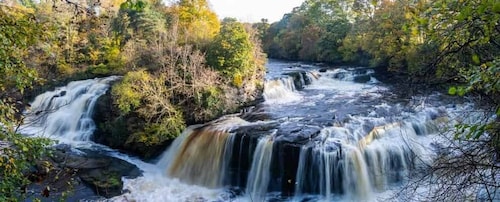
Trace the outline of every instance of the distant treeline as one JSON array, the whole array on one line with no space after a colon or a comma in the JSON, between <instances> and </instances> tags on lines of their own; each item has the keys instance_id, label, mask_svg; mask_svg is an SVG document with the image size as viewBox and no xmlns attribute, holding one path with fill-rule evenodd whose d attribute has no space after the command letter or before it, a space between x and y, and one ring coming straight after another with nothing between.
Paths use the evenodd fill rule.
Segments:
<instances>
[{"instance_id":1,"label":"distant treeline","mask_svg":"<svg viewBox=\"0 0 500 202\"><path fill-rule=\"evenodd\" d=\"M264 50L270 58L333 63L346 63L377 67L396 73L408 75L413 80L424 80L431 79L435 81L447 82L452 80L466 82L470 76L486 69L493 70L499 60L500 50L500 3L494 0L466 1L454 1L438 0L434 1L418 0L400 0L396 1L386 0L307 0L300 6L295 8L278 22L270 24L265 20L254 25L260 32Z\"/></svg>"}]
</instances>

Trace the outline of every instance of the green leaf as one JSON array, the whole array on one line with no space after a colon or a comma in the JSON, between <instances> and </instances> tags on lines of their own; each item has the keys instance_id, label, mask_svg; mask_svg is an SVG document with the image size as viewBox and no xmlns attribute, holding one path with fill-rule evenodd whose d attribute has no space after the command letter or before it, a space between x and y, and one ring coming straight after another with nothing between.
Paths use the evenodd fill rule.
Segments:
<instances>
[{"instance_id":1,"label":"green leaf","mask_svg":"<svg viewBox=\"0 0 500 202\"><path fill-rule=\"evenodd\" d=\"M478 55L476 54L475 53L472 57L473 62L477 65L481 64L480 63L480 59Z\"/></svg>"},{"instance_id":2,"label":"green leaf","mask_svg":"<svg viewBox=\"0 0 500 202\"><path fill-rule=\"evenodd\" d=\"M457 88L457 92L459 96L464 96L466 92L466 89L463 87L461 86Z\"/></svg>"},{"instance_id":3,"label":"green leaf","mask_svg":"<svg viewBox=\"0 0 500 202\"><path fill-rule=\"evenodd\" d=\"M474 132L474 139L478 139L484 132L484 126L481 127L481 128L475 131Z\"/></svg>"},{"instance_id":4,"label":"green leaf","mask_svg":"<svg viewBox=\"0 0 500 202\"><path fill-rule=\"evenodd\" d=\"M493 7L492 10L492 11L496 13L500 13L500 2L496 2Z\"/></svg>"},{"instance_id":5,"label":"green leaf","mask_svg":"<svg viewBox=\"0 0 500 202\"><path fill-rule=\"evenodd\" d=\"M455 87L450 87L448 91L448 94L451 95L456 95L457 93L457 88Z\"/></svg>"}]
</instances>

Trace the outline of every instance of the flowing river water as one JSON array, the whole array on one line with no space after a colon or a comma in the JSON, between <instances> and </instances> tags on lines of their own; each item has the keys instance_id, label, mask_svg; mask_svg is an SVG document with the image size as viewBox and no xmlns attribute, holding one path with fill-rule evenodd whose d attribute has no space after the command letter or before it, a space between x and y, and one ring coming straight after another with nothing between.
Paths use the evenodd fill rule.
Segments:
<instances>
[{"instance_id":1,"label":"flowing river water","mask_svg":"<svg viewBox=\"0 0 500 202\"><path fill-rule=\"evenodd\" d=\"M385 201L423 167L431 163L437 149L435 145L443 129L452 124L458 117L457 112L470 109L472 105L451 100L447 96L435 93L407 98L400 98L386 85L380 82L373 76L375 72L370 69L349 67L324 70L312 65L290 63L270 60L267 65L268 70L263 96L265 101L238 114L228 115L202 125L189 126L154 162L145 162L92 142L91 137L96 125L91 118L93 107L98 97L106 92L111 82L120 77L112 77L72 82L65 86L38 96L33 102L31 112L21 130L24 134L48 137L79 147L92 148L105 151L111 156L129 161L143 170L143 175L134 179L124 178L124 194L109 200L114 201L336 201L348 200Z\"/></svg>"}]
</instances>

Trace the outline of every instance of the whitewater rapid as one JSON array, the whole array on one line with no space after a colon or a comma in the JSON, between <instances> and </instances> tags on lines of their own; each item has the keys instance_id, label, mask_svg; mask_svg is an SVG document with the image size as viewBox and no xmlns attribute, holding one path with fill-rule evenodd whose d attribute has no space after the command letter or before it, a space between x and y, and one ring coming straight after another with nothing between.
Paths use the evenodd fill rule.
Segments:
<instances>
[{"instance_id":1,"label":"whitewater rapid","mask_svg":"<svg viewBox=\"0 0 500 202\"><path fill-rule=\"evenodd\" d=\"M217 131L192 132L201 126L191 127L185 131L162 156L156 165L158 170L138 178L125 180L125 187L130 192L112 200L161 201L261 201L275 200L298 201L350 201L354 200L379 201L389 200L398 188L411 177L411 171L430 164L435 154L432 144L439 140L440 127L448 126L458 112L471 107L470 105L445 105L440 102L426 103L426 97L414 97L404 103L392 102L386 98L393 96L389 89L373 77L373 70L364 70L360 73L354 68L336 69L320 72L313 67L297 68L310 76L311 83L298 90L292 78L281 73L298 69L289 69L289 63L269 63L270 72L264 86L264 102L257 111L268 115L272 118L268 122L254 123L242 120L237 116L224 117L216 123L208 123L204 125ZM273 182L276 151L273 146L280 137L276 130L266 132L255 141L248 170L246 183L232 182L243 186L238 188L227 181L226 177L235 175L228 170L231 153L245 154L241 150L246 142L243 137L237 139L233 129L250 125L265 125L271 122L282 126L295 125L320 128L318 136L310 137L310 142L300 147L297 171L292 185L295 191L292 196L283 197L281 192L273 191L277 186ZM180 157L183 166L187 166L182 174L172 173L172 164L178 164ZM178 155L185 149L194 151L199 157L189 159ZM204 149L203 145L208 144L222 147L214 151ZM366 77L366 83L355 82L360 75ZM204 135L211 138L205 140L199 137Z\"/></svg>"},{"instance_id":2,"label":"whitewater rapid","mask_svg":"<svg viewBox=\"0 0 500 202\"><path fill-rule=\"evenodd\" d=\"M386 201L409 179L414 171L431 163L436 152L433 144L440 141L439 134L462 118L456 114L474 107L468 104L446 102L439 93L430 95L400 99L386 86L375 78L372 69L350 67L322 70L318 67L304 64L300 67L286 62L272 61L267 64L268 73L264 86L263 96L265 101L239 114L228 115L208 123L190 126L154 161L146 162L92 142L91 137L96 127L91 117L96 100L108 90L112 82L120 77L110 77L71 82L67 85L37 96L26 113L27 117L25 123L20 129L23 134L50 138L78 147L92 147L104 151L109 155L132 163L143 171L143 175L134 179L123 178L125 194L109 199L109 201L266 201L274 200L295 201Z\"/></svg>"}]
</instances>

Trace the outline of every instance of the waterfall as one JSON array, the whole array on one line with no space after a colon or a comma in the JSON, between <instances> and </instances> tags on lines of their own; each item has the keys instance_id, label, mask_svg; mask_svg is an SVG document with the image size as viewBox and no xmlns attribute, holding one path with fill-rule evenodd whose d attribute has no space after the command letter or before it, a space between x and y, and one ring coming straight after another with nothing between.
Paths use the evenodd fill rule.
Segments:
<instances>
[{"instance_id":1,"label":"waterfall","mask_svg":"<svg viewBox=\"0 0 500 202\"><path fill-rule=\"evenodd\" d=\"M270 168L272 156L273 145L272 136L263 136L258 142L256 149L254 153L252 164L248 178L246 189L246 192L252 201L264 201L270 179Z\"/></svg>"},{"instance_id":2,"label":"waterfall","mask_svg":"<svg viewBox=\"0 0 500 202\"><path fill-rule=\"evenodd\" d=\"M344 177L343 184L345 191L349 197L354 197L362 199L367 199L371 192L371 188L370 181L368 173L368 168L365 160L362 155L362 151L355 147L348 145L343 146L346 150L344 158L344 171L343 169Z\"/></svg>"},{"instance_id":3,"label":"waterfall","mask_svg":"<svg viewBox=\"0 0 500 202\"><path fill-rule=\"evenodd\" d=\"M165 174L167 177L176 178L188 184L201 185L210 188L218 188L224 185L224 181L227 175L227 170L232 152L232 148L234 144L234 134L230 133L231 128L248 122L235 117L225 119L217 120L203 126L197 125L188 127L172 144L168 150L163 154L157 165L161 169L165 169Z\"/></svg>"},{"instance_id":4,"label":"waterfall","mask_svg":"<svg viewBox=\"0 0 500 202\"><path fill-rule=\"evenodd\" d=\"M375 72L371 69L358 69L352 68L348 69L335 69L327 74L337 80L344 81L351 81L365 83L367 82L374 83L378 81L373 77L372 76Z\"/></svg>"},{"instance_id":5,"label":"waterfall","mask_svg":"<svg viewBox=\"0 0 500 202\"><path fill-rule=\"evenodd\" d=\"M226 145L233 143L226 143L226 141L231 140L230 134L225 131L212 130L205 128L201 128L195 130L186 137L181 144L174 158L168 168L167 175L171 177L177 178L189 184L202 185L211 188L216 188L222 186L223 172L224 153Z\"/></svg>"},{"instance_id":6,"label":"waterfall","mask_svg":"<svg viewBox=\"0 0 500 202\"><path fill-rule=\"evenodd\" d=\"M301 96L296 92L294 81L292 77L286 76L288 77L273 79L265 81L264 88L263 96L266 102L266 103L273 104L287 103L301 100Z\"/></svg>"},{"instance_id":7,"label":"waterfall","mask_svg":"<svg viewBox=\"0 0 500 202\"><path fill-rule=\"evenodd\" d=\"M158 159L157 164L150 164L105 147L100 148L112 156L132 162L144 171L144 175L135 179L123 179L127 192L115 201L241 201L286 201L295 199L299 201L328 201L345 200L349 201L376 200L378 194L399 186L413 174L415 170L431 163L436 154L433 146L440 143L434 137L444 126L449 126L448 112L459 105L448 106L434 100L409 104L390 97L390 89L376 83L372 76L373 70L355 68L349 69L329 69L321 72L313 69L301 69L299 73L290 71L287 65L277 65L264 84L264 104L258 104L243 115L236 114L228 115L204 124L190 126L179 135ZM111 82L119 77L109 77L72 82L67 85L37 96L27 111L24 125L19 129L23 134L48 137L70 143L88 142L96 126L91 118L93 108L99 96L105 93ZM252 122L243 120L240 116L260 116Z\"/></svg>"},{"instance_id":8,"label":"waterfall","mask_svg":"<svg viewBox=\"0 0 500 202\"><path fill-rule=\"evenodd\" d=\"M381 191L387 189L390 184L399 183L407 179L411 170L420 162L415 162L415 156L426 156L421 145L416 143L419 135L426 135L430 133L420 134L424 131L434 131L436 121L421 122L417 123L413 122L391 123L374 128L366 135L358 139L344 137L357 137L348 130L336 128L325 128L322 132L326 139L322 144L307 144L302 147L299 158L299 165L296 178L295 196L299 197L305 193L316 193L322 195L328 200L332 200L332 194L342 194L347 197L359 199L368 199L373 191Z\"/></svg>"},{"instance_id":9,"label":"waterfall","mask_svg":"<svg viewBox=\"0 0 500 202\"><path fill-rule=\"evenodd\" d=\"M62 142L89 141L96 127L92 118L93 108L98 98L106 92L109 87L111 82L117 80L119 76L111 76L111 77L91 79L71 82L66 86L57 88L53 91L49 91L37 96L31 104L31 108L25 112L26 118L20 129L20 132L27 135L45 137L56 139Z\"/></svg>"}]
</instances>

